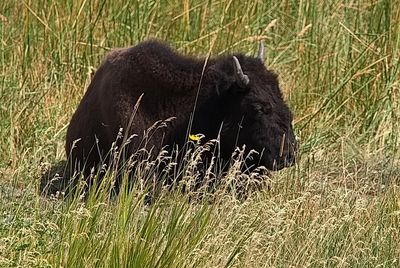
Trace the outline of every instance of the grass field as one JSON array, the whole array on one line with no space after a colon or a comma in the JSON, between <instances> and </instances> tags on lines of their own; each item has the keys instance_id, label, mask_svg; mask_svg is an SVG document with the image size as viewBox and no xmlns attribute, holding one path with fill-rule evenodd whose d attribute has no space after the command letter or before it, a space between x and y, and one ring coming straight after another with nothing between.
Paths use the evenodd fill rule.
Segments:
<instances>
[{"instance_id":1,"label":"grass field","mask_svg":"<svg viewBox=\"0 0 400 268\"><path fill-rule=\"evenodd\" d=\"M400 75L400 0L363 1L338 0L328 1L228 1L185 1L28 0L24 1L2 0L0 7L0 267L317 267L399 267L400 263ZM167 194L149 206L143 206L143 195L124 193L110 200L106 194L91 195L85 203L77 196L64 201L56 197L41 197L38 193L41 172L48 166L65 159L64 142L67 125L89 82L92 69L97 67L105 53L111 48L133 45L149 37L156 37L167 41L180 52L199 55L215 55L237 51L255 56L259 40L265 40L267 66L279 73L282 91L295 116L295 130L301 142L297 166L274 173L265 181L266 186L245 200L238 200L228 193L218 195L213 202L188 202L185 195Z\"/></svg>"}]
</instances>

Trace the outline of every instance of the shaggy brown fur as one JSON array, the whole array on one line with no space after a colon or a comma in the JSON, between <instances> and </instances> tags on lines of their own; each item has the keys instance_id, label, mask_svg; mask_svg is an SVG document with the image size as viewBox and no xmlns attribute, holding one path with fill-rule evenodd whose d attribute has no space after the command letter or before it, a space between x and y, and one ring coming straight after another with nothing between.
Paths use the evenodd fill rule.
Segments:
<instances>
[{"instance_id":1,"label":"shaggy brown fur","mask_svg":"<svg viewBox=\"0 0 400 268\"><path fill-rule=\"evenodd\" d=\"M245 87L237 82L232 54L210 59L188 57L179 55L164 44L158 41L150 40L133 47L114 50L108 54L95 74L88 89L71 120L66 137L66 153L79 170L84 166L89 169L107 160L107 154L121 127L129 134L136 134L129 147L128 153L133 153L143 146L144 132L157 121L173 117L167 127L156 131L146 140L147 147L156 155L165 144L170 147L175 144L182 146L187 139L187 129L191 114L195 111L191 133L203 133L207 141L220 135L220 153L222 159L229 160L236 146L246 145L247 151L254 149L260 153L259 159L254 159L253 166L263 165L270 169L279 169L293 164L296 145L291 123L292 116L281 95L276 75L267 69L259 59L245 56L241 54L236 55L244 72L251 82ZM134 113L134 107L143 93L139 107L130 125L129 121Z\"/></svg>"}]
</instances>

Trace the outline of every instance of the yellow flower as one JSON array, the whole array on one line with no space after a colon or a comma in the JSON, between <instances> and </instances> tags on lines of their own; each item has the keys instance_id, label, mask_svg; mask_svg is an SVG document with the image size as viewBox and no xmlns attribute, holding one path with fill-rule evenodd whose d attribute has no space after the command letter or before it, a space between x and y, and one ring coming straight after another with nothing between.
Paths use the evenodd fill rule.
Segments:
<instances>
[{"instance_id":1,"label":"yellow flower","mask_svg":"<svg viewBox=\"0 0 400 268\"><path fill-rule=\"evenodd\" d=\"M203 139L204 135L200 134L189 134L189 140L192 141L197 142L201 140L202 137Z\"/></svg>"}]
</instances>

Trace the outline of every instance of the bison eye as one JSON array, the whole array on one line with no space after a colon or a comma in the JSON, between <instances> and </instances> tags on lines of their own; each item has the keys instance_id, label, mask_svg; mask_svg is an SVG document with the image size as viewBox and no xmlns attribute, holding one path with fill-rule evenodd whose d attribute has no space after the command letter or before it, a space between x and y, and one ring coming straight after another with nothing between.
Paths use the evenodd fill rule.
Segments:
<instances>
[{"instance_id":1,"label":"bison eye","mask_svg":"<svg viewBox=\"0 0 400 268\"><path fill-rule=\"evenodd\" d=\"M261 114L264 113L263 109L260 105L259 107L255 107L255 111L257 114Z\"/></svg>"},{"instance_id":2,"label":"bison eye","mask_svg":"<svg viewBox=\"0 0 400 268\"><path fill-rule=\"evenodd\" d=\"M269 114L270 112L270 107L267 105L258 105L260 106L255 106L254 109L255 113L260 115L265 114Z\"/></svg>"}]
</instances>

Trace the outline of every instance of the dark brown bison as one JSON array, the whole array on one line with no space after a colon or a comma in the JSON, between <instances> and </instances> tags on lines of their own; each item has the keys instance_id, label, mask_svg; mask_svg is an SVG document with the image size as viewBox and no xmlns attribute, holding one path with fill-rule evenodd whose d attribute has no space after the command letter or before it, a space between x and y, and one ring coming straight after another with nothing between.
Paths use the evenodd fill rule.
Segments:
<instances>
[{"instance_id":1,"label":"dark brown bison","mask_svg":"<svg viewBox=\"0 0 400 268\"><path fill-rule=\"evenodd\" d=\"M66 153L76 168L87 170L107 161L107 155L121 128L130 135L137 134L129 144L128 153L134 153L146 142L146 147L156 154L164 147L170 148L177 145L182 147L188 137L188 126L191 121L191 133L203 133L206 141L219 137L220 159L229 160L236 147L245 145L246 151L254 150L260 153L246 164L254 167L262 165L271 170L277 170L293 164L295 159L296 142L292 126L292 115L282 97L276 74L266 68L263 63L263 47L261 43L258 57L254 58L239 54L229 55L213 58L196 58L179 55L168 46L158 41L150 40L133 47L114 50L108 54L95 74L69 125L66 140ZM153 132L145 138L144 133L157 121L172 118L166 127ZM134 109L140 98L138 109Z\"/></svg>"}]
</instances>

